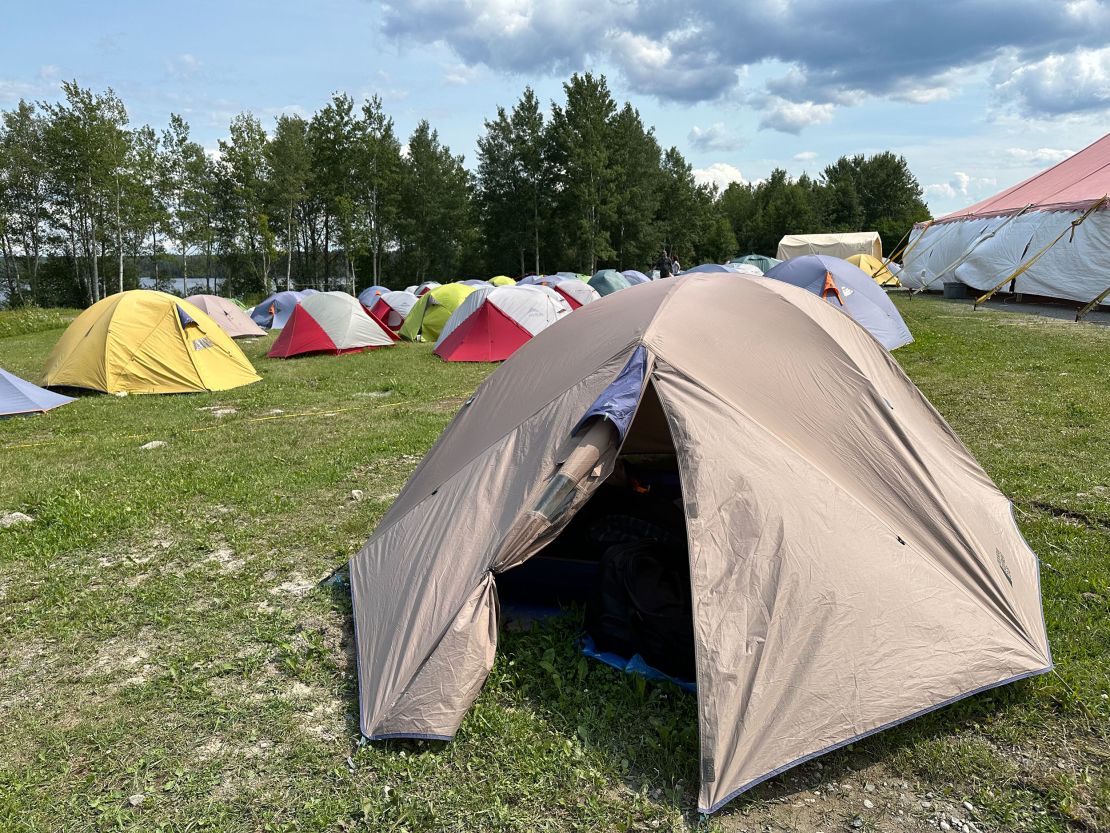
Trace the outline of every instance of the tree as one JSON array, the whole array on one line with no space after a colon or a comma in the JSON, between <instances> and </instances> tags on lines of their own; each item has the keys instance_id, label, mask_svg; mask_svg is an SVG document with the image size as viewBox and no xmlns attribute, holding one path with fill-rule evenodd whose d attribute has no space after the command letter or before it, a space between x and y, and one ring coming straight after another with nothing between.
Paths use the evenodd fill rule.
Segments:
<instances>
[{"instance_id":1,"label":"tree","mask_svg":"<svg viewBox=\"0 0 1110 833\"><path fill-rule=\"evenodd\" d=\"M661 200L666 194L666 182L661 166L661 151L652 130L646 130L637 111L628 103L612 118L610 140L610 165L613 213L610 235L615 251L615 264L622 269L631 267L642 268L651 262L658 252Z\"/></svg>"},{"instance_id":2,"label":"tree","mask_svg":"<svg viewBox=\"0 0 1110 833\"><path fill-rule=\"evenodd\" d=\"M462 156L453 156L449 148L441 144L437 132L425 121L421 121L409 139L407 156L402 167L400 198L399 239L406 264L413 279L422 281L430 277L443 278L456 274L465 253L473 246L476 235L471 213L471 181Z\"/></svg>"},{"instance_id":3,"label":"tree","mask_svg":"<svg viewBox=\"0 0 1110 833\"><path fill-rule=\"evenodd\" d=\"M285 290L291 289L293 255L297 239L294 223L298 208L307 197L313 162L308 142L308 123L299 116L282 115L277 118L277 125L272 139L264 149L270 172L269 187L270 199L280 210L282 215L286 258Z\"/></svg>"},{"instance_id":4,"label":"tree","mask_svg":"<svg viewBox=\"0 0 1110 833\"><path fill-rule=\"evenodd\" d=\"M41 104L48 117L43 144L48 150L51 200L54 208L54 221L65 237L78 282L83 284L89 303L99 300L102 295L99 266L105 226L110 223L114 204L118 234L122 237L119 223L122 167L127 157L127 144L123 135L128 120L124 105L111 89L99 95L72 82L63 82L64 102ZM81 261L88 267L82 278Z\"/></svg>"},{"instance_id":5,"label":"tree","mask_svg":"<svg viewBox=\"0 0 1110 833\"><path fill-rule=\"evenodd\" d=\"M402 172L401 148L394 132L393 120L384 113L381 99L375 96L364 102L362 109L362 122L358 130L354 161L357 208L365 218L365 239L371 255L372 282L377 285L382 281L381 264L384 251L392 241L398 220L398 193Z\"/></svg>"},{"instance_id":6,"label":"tree","mask_svg":"<svg viewBox=\"0 0 1110 833\"><path fill-rule=\"evenodd\" d=\"M691 166L676 148L672 147L665 152L661 166L663 182L663 195L660 205L659 225L666 246L671 255L692 263L701 256L702 242L710 226L710 219L715 193L695 182Z\"/></svg>"},{"instance_id":7,"label":"tree","mask_svg":"<svg viewBox=\"0 0 1110 833\"><path fill-rule=\"evenodd\" d=\"M563 87L566 97L565 106L553 105L549 130L554 173L560 182L558 205L559 221L567 234L571 252L579 268L595 272L599 260L615 256L608 229L612 226L614 211L609 141L611 135L610 122L616 110L604 76L586 75L575 74Z\"/></svg>"},{"instance_id":8,"label":"tree","mask_svg":"<svg viewBox=\"0 0 1110 833\"><path fill-rule=\"evenodd\" d=\"M32 303L39 303L38 274L41 252L47 232L49 216L47 200L47 162L45 156L45 124L42 116L33 105L21 100L13 111L4 112L0 125L0 254L3 258L10 299L17 303L27 298Z\"/></svg>"},{"instance_id":9,"label":"tree","mask_svg":"<svg viewBox=\"0 0 1110 833\"><path fill-rule=\"evenodd\" d=\"M355 168L355 147L357 143L359 126L354 116L354 101L346 94L334 94L330 102L312 118L309 130L309 141L314 164L311 188L321 207L324 227L323 260L325 288L330 287L330 277L332 273L331 244L336 218L341 209L340 201L345 199L353 203L353 179ZM350 274L350 253L345 251L346 273Z\"/></svg>"},{"instance_id":10,"label":"tree","mask_svg":"<svg viewBox=\"0 0 1110 833\"><path fill-rule=\"evenodd\" d=\"M209 181L208 161L202 147L189 139L189 125L178 114L171 114L169 128L163 133L161 163L161 188L167 207L168 233L177 241L182 265L182 289L184 295L188 295L188 253L208 234L211 209L209 204L211 188Z\"/></svg>"},{"instance_id":11,"label":"tree","mask_svg":"<svg viewBox=\"0 0 1110 833\"><path fill-rule=\"evenodd\" d=\"M269 173L266 158L267 136L258 119L247 113L241 113L233 119L230 126L230 141L220 141L222 164L231 189L225 191L222 209L229 223L225 233L230 232L232 242L241 246L248 256L246 262L256 269L257 283L266 294L273 290L270 276L271 256L265 227L264 190Z\"/></svg>"}]
</instances>

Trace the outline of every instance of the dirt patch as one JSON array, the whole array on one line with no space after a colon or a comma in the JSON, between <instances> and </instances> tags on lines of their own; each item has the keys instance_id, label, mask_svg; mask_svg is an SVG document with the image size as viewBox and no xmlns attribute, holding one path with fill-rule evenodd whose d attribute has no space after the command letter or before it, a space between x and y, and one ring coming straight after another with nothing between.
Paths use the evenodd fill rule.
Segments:
<instances>
[{"instance_id":1,"label":"dirt patch","mask_svg":"<svg viewBox=\"0 0 1110 833\"><path fill-rule=\"evenodd\" d=\"M874 764L858 770L828 768L816 761L799 768L768 789L767 798L759 798L733 812L726 811L715 817L728 833L761 833L765 831L927 831L948 830L970 833L980 830L975 819L975 807L943 799L925 786L896 776L883 764Z\"/></svg>"}]
</instances>

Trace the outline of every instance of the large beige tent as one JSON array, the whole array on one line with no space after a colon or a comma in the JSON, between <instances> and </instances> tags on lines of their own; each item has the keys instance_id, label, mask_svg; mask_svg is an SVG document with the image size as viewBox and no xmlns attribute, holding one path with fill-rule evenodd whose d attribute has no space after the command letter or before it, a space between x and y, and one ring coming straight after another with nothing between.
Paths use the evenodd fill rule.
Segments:
<instances>
[{"instance_id":1,"label":"large beige tent","mask_svg":"<svg viewBox=\"0 0 1110 833\"><path fill-rule=\"evenodd\" d=\"M1009 502L887 352L860 325L810 292L773 280L699 274L638 286L588 305L532 338L478 388L421 463L367 544L350 562L363 733L369 738L454 736L492 666L497 635L498 583L542 560L635 456L672 461L681 479L681 510L688 552L701 755L699 808L707 813L785 768L971 694L1049 670L1051 661L1041 606L1038 562L1014 523Z\"/></svg>"},{"instance_id":2,"label":"large beige tent","mask_svg":"<svg viewBox=\"0 0 1110 833\"><path fill-rule=\"evenodd\" d=\"M780 261L805 255L825 255L845 259L856 254L867 254L880 259L883 257L881 240L877 231L799 235L786 235L780 240L776 256Z\"/></svg>"},{"instance_id":3,"label":"large beige tent","mask_svg":"<svg viewBox=\"0 0 1110 833\"><path fill-rule=\"evenodd\" d=\"M232 338L255 337L265 336L266 332L248 316L244 310L237 306L234 301L224 297L207 294L191 295L185 300L205 312Z\"/></svg>"}]
</instances>

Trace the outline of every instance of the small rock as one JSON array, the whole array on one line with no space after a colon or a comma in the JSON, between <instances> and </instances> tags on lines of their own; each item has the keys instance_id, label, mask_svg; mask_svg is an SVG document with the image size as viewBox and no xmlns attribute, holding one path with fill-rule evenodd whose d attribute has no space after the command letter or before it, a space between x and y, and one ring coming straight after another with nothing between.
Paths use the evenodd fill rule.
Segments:
<instances>
[{"instance_id":1,"label":"small rock","mask_svg":"<svg viewBox=\"0 0 1110 833\"><path fill-rule=\"evenodd\" d=\"M128 396L128 392L126 391L119 391L114 394L114 395L119 398L123 398Z\"/></svg>"},{"instance_id":2,"label":"small rock","mask_svg":"<svg viewBox=\"0 0 1110 833\"><path fill-rule=\"evenodd\" d=\"M942 819L939 824L940 829L944 831L951 831L951 826L947 820Z\"/></svg>"},{"instance_id":3,"label":"small rock","mask_svg":"<svg viewBox=\"0 0 1110 833\"><path fill-rule=\"evenodd\" d=\"M932 808L932 802L928 801L923 801L919 803L923 810L928 810Z\"/></svg>"},{"instance_id":4,"label":"small rock","mask_svg":"<svg viewBox=\"0 0 1110 833\"><path fill-rule=\"evenodd\" d=\"M864 799L863 806L867 809L873 809L875 805L873 802L868 799Z\"/></svg>"},{"instance_id":5,"label":"small rock","mask_svg":"<svg viewBox=\"0 0 1110 833\"><path fill-rule=\"evenodd\" d=\"M128 798L128 802L130 806L136 807L140 805L144 802L145 798L145 794L133 794Z\"/></svg>"},{"instance_id":6,"label":"small rock","mask_svg":"<svg viewBox=\"0 0 1110 833\"><path fill-rule=\"evenodd\" d=\"M8 512L0 516L0 528L7 528L21 524L31 523L35 520L32 517L21 512Z\"/></svg>"},{"instance_id":7,"label":"small rock","mask_svg":"<svg viewBox=\"0 0 1110 833\"><path fill-rule=\"evenodd\" d=\"M967 801L963 801L962 805L966 812L973 813L975 809L971 802Z\"/></svg>"},{"instance_id":8,"label":"small rock","mask_svg":"<svg viewBox=\"0 0 1110 833\"><path fill-rule=\"evenodd\" d=\"M850 784L844 784L843 786L842 784L842 789L847 792L851 792L853 790L853 786Z\"/></svg>"},{"instance_id":9,"label":"small rock","mask_svg":"<svg viewBox=\"0 0 1110 833\"><path fill-rule=\"evenodd\" d=\"M161 448L166 446L168 444L164 441L158 440L154 440L140 446L140 450L151 450Z\"/></svg>"},{"instance_id":10,"label":"small rock","mask_svg":"<svg viewBox=\"0 0 1110 833\"><path fill-rule=\"evenodd\" d=\"M364 494L363 490L359 489L352 489L349 496L350 501L355 502L360 502L363 500Z\"/></svg>"},{"instance_id":11,"label":"small rock","mask_svg":"<svg viewBox=\"0 0 1110 833\"><path fill-rule=\"evenodd\" d=\"M281 408L275 408L267 411L265 415L270 416L276 416L285 413Z\"/></svg>"},{"instance_id":12,"label":"small rock","mask_svg":"<svg viewBox=\"0 0 1110 833\"><path fill-rule=\"evenodd\" d=\"M858 815L850 822L849 826L854 829L859 829L863 827L863 821Z\"/></svg>"},{"instance_id":13,"label":"small rock","mask_svg":"<svg viewBox=\"0 0 1110 833\"><path fill-rule=\"evenodd\" d=\"M863 789L867 792L872 793L876 791L876 786L874 783L866 782Z\"/></svg>"}]
</instances>

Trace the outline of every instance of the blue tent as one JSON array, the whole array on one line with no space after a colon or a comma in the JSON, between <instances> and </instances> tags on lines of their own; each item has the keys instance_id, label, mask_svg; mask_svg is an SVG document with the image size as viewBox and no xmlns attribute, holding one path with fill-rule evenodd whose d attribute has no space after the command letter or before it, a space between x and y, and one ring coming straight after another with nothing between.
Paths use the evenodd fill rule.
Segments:
<instances>
[{"instance_id":1,"label":"blue tent","mask_svg":"<svg viewBox=\"0 0 1110 833\"><path fill-rule=\"evenodd\" d=\"M270 329L282 329L300 299L316 293L312 288L301 291L283 291L271 295L254 307L251 313L251 317L259 326Z\"/></svg>"},{"instance_id":2,"label":"blue tent","mask_svg":"<svg viewBox=\"0 0 1110 833\"><path fill-rule=\"evenodd\" d=\"M358 295L358 299L364 307L371 308L375 305L380 297L391 290L386 287L379 285L372 285L362 290Z\"/></svg>"},{"instance_id":3,"label":"blue tent","mask_svg":"<svg viewBox=\"0 0 1110 833\"><path fill-rule=\"evenodd\" d=\"M806 255L785 261L773 267L766 273L766 277L792 284L822 297L827 302L852 317L890 351L913 341L913 337L898 311L886 293L872 277L854 265L840 258L822 255Z\"/></svg>"},{"instance_id":4,"label":"blue tent","mask_svg":"<svg viewBox=\"0 0 1110 833\"><path fill-rule=\"evenodd\" d=\"M35 385L0 368L0 417L4 417L22 414L44 412L68 403L74 401L72 397L62 395Z\"/></svg>"},{"instance_id":5,"label":"blue tent","mask_svg":"<svg viewBox=\"0 0 1110 833\"><path fill-rule=\"evenodd\" d=\"M729 273L738 274L741 272L729 264L704 263L684 271L680 274L699 273Z\"/></svg>"},{"instance_id":6,"label":"blue tent","mask_svg":"<svg viewBox=\"0 0 1110 833\"><path fill-rule=\"evenodd\" d=\"M633 285L650 282L651 278L647 275L637 270L629 269L630 270L625 270L620 273L629 283Z\"/></svg>"}]
</instances>

